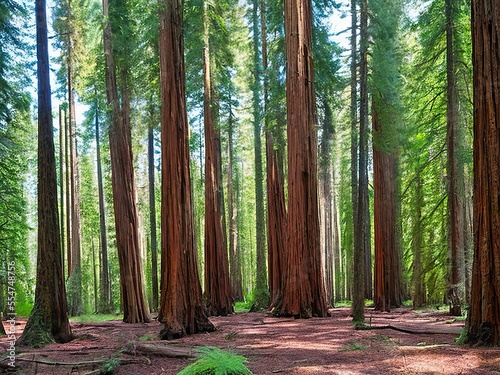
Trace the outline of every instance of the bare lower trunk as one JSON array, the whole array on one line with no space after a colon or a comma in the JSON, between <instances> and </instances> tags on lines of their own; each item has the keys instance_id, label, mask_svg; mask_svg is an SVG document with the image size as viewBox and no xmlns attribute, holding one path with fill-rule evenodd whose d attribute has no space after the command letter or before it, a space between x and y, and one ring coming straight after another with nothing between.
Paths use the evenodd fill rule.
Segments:
<instances>
[{"instance_id":1,"label":"bare lower trunk","mask_svg":"<svg viewBox=\"0 0 500 375\"><path fill-rule=\"evenodd\" d=\"M160 335L162 339L171 339L198 332L211 331L215 329L204 313L201 286L198 274L198 268L195 244L192 193L191 189L188 126L185 97L185 83L184 52L182 32L182 7L177 0L165 0L160 15L160 36L159 40L160 52L161 94L162 104L161 113L162 135L162 202L161 245L162 249L161 266L161 295L159 319L165 325Z\"/></svg>"},{"instance_id":2,"label":"bare lower trunk","mask_svg":"<svg viewBox=\"0 0 500 375\"><path fill-rule=\"evenodd\" d=\"M500 80L500 58L498 54L498 43L500 39L500 10L496 1L492 0L481 1L475 0L472 3L472 27L474 82L474 205L474 253L471 298L467 327L468 340L471 344L500 346L500 276L500 237L497 232L500 225L500 185L498 177L500 173L500 142L498 136L500 129L500 112L497 91Z\"/></svg>"}]
</instances>

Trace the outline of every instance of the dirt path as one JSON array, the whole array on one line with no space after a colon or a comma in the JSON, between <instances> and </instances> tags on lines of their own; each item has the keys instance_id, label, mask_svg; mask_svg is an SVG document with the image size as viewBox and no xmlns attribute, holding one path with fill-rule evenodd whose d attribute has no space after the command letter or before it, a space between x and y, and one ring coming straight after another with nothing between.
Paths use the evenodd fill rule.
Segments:
<instances>
[{"instance_id":1,"label":"dirt path","mask_svg":"<svg viewBox=\"0 0 500 375\"><path fill-rule=\"evenodd\" d=\"M297 320L289 318L275 318L265 313L242 313L226 317L211 318L218 329L214 333L193 335L167 344L182 347L213 346L234 351L248 358L247 366L255 374L386 374L500 374L500 349L484 348L473 348L454 344L465 323L454 320L444 313L432 311L416 313L406 309L398 309L390 313L378 313L367 309L367 323L382 329L364 330L354 330L349 315L350 309L339 308L331 311L332 317L321 319ZM103 323L89 324L73 324L73 331L79 338L65 345L52 344L40 349L18 348L17 366L19 374L99 374L100 361L115 357L130 342L156 340L162 325L157 322L130 325L117 321ZM175 374L194 360L185 358L171 358L122 354L122 360L135 363L123 364L113 373L122 375L163 374ZM0 339L1 351L5 353L7 345L6 339ZM45 362L70 363L74 365L50 365ZM380 328L389 326L397 329Z\"/></svg>"}]
</instances>

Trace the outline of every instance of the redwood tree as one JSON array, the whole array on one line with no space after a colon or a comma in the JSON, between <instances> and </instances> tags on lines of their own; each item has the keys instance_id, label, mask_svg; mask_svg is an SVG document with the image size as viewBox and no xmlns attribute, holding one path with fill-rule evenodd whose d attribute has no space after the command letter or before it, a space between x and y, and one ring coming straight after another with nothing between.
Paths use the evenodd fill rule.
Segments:
<instances>
[{"instance_id":1,"label":"redwood tree","mask_svg":"<svg viewBox=\"0 0 500 375\"><path fill-rule=\"evenodd\" d=\"M148 322L150 319L144 295L142 265L138 224L138 214L137 210L131 139L130 110L130 67L128 62L130 50L125 49L131 36L127 31L131 31L126 7L123 0L114 0L113 6L108 8L108 0L103 0L103 12L108 21L104 31L104 44L107 100L111 110L111 123L109 127L109 135L112 177L112 183L117 246L120 269L120 278L121 294L124 316L123 321L129 323ZM127 43L122 39L115 39L117 33L120 38L127 38Z\"/></svg>"},{"instance_id":2,"label":"redwood tree","mask_svg":"<svg viewBox=\"0 0 500 375\"><path fill-rule=\"evenodd\" d=\"M35 293L35 303L23 333L18 341L19 345L39 346L52 341L61 342L69 342L72 338L72 334L68 319L68 312L61 254L61 248L58 212L56 167L52 117L51 94L50 84L46 8L45 0L37 0L35 4L36 16L37 52L38 102L38 241L37 264L37 279Z\"/></svg>"},{"instance_id":3,"label":"redwood tree","mask_svg":"<svg viewBox=\"0 0 500 375\"><path fill-rule=\"evenodd\" d=\"M226 236L223 226L222 180L221 161L220 129L216 127L216 120L214 90L212 85L209 25L209 18L208 13L209 1L204 1L204 38L203 61L204 85L204 115L205 137L205 295L208 315L227 315L233 312L230 283Z\"/></svg>"},{"instance_id":4,"label":"redwood tree","mask_svg":"<svg viewBox=\"0 0 500 375\"><path fill-rule=\"evenodd\" d=\"M162 104L161 108L162 178L162 186L161 259L161 295L159 319L165 326L160 335L162 339L172 339L199 332L210 331L216 329L204 313L195 246L193 208L190 173L189 136L185 94L184 46L182 32L182 1L174 0L165 0L160 10L160 33L159 37L160 55L161 93Z\"/></svg>"},{"instance_id":5,"label":"redwood tree","mask_svg":"<svg viewBox=\"0 0 500 375\"><path fill-rule=\"evenodd\" d=\"M372 52L372 100L374 193L375 272L374 283L374 298L375 309L384 310L400 306L402 302L401 285L401 266L400 231L398 230L400 199L398 178L399 160L400 131L402 120L401 114L402 110L400 98L400 75L399 68L401 64L398 42L399 30L399 21L402 13L399 0L389 1L371 1L373 47Z\"/></svg>"},{"instance_id":6,"label":"redwood tree","mask_svg":"<svg viewBox=\"0 0 500 375\"><path fill-rule=\"evenodd\" d=\"M467 333L468 340L471 344L500 346L500 236L498 232L500 225L500 158L500 139L498 135L500 131L500 104L497 96L500 79L500 57L498 53L500 41L500 8L495 0L473 0L472 5L472 21L474 109L474 249L472 284Z\"/></svg>"},{"instance_id":7,"label":"redwood tree","mask_svg":"<svg viewBox=\"0 0 500 375\"><path fill-rule=\"evenodd\" d=\"M311 47L312 43L312 5L310 0L285 0L285 29L287 52L287 124L288 146L288 241L283 269L282 290L274 306L275 314L305 318L315 316L325 317L327 313L325 290L321 261L317 176L317 144L313 62Z\"/></svg>"}]
</instances>

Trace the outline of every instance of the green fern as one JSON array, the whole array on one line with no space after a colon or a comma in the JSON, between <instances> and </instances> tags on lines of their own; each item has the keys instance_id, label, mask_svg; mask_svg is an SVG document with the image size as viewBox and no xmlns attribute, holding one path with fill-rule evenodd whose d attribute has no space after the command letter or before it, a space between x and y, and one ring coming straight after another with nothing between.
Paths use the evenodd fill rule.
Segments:
<instances>
[{"instance_id":1,"label":"green fern","mask_svg":"<svg viewBox=\"0 0 500 375\"><path fill-rule=\"evenodd\" d=\"M182 370L176 375L250 375L253 373L243 364L248 361L245 357L226 351L221 350L216 347L205 347L197 349L201 352L198 356L198 360Z\"/></svg>"}]
</instances>

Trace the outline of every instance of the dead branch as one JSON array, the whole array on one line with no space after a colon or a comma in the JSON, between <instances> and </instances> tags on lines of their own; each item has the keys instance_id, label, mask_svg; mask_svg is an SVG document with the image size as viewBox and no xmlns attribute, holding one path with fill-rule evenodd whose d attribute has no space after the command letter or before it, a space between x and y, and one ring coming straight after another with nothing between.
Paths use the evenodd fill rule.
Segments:
<instances>
[{"instance_id":1,"label":"dead branch","mask_svg":"<svg viewBox=\"0 0 500 375\"><path fill-rule=\"evenodd\" d=\"M168 345L163 341L157 341L153 342L136 342L128 344L125 348L123 352L127 354L135 355L139 354L144 355L150 355L167 357L176 358L174 357L187 358L192 358L196 356L196 353L194 349L190 347L185 347Z\"/></svg>"}]
</instances>

